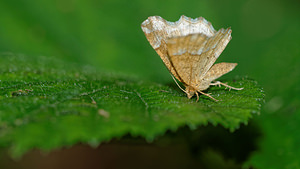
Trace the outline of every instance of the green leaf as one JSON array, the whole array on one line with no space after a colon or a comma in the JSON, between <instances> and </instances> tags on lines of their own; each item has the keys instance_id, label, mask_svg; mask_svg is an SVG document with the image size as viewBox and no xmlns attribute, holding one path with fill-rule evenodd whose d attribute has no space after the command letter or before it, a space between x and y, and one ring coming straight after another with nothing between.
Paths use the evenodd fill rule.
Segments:
<instances>
[{"instance_id":1,"label":"green leaf","mask_svg":"<svg viewBox=\"0 0 300 169\"><path fill-rule=\"evenodd\" d=\"M18 157L30 149L37 148L48 151L63 146L70 146L80 142L96 146L102 142L115 138L119 138L127 134L144 137L147 141L151 141L168 130L175 131L182 126L187 125L192 129L210 123L214 125L220 125L232 131L238 128L241 123L247 124L248 119L259 113L264 94L261 88L252 80L245 78L223 81L235 87L245 87L242 91L227 90L223 87L210 87L207 92L220 101L216 102L202 95L197 103L196 98L187 99L186 95L175 86L168 86L141 80L126 75L107 73L100 73L91 67L69 64L44 57L36 58L10 54L1 54L0 60L0 145L4 147L10 147L13 156Z\"/></svg>"}]
</instances>

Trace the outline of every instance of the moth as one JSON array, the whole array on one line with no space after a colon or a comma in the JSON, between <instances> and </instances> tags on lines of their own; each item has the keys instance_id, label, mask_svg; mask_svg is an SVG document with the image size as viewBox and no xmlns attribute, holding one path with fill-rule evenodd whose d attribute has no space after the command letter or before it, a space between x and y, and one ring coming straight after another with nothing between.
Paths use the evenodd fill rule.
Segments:
<instances>
[{"instance_id":1,"label":"moth","mask_svg":"<svg viewBox=\"0 0 300 169\"><path fill-rule=\"evenodd\" d=\"M202 92L207 89L212 85L225 86L230 89L241 90L244 88L235 88L219 81L214 81L218 78L234 69L237 63L220 63L214 64L217 59L220 55L231 39L231 34L232 30L230 28L224 29L223 28L217 31L213 28L212 24L202 17L194 19L182 15L178 21L174 22L170 22L165 20L159 16L152 16L145 20L141 25L141 27L147 39L165 64L179 88L186 93L189 99L193 97L196 93L197 101L199 100L199 93L207 96L216 101L219 101L207 93ZM174 77L184 85L186 89L182 89L174 78Z\"/></svg>"}]
</instances>

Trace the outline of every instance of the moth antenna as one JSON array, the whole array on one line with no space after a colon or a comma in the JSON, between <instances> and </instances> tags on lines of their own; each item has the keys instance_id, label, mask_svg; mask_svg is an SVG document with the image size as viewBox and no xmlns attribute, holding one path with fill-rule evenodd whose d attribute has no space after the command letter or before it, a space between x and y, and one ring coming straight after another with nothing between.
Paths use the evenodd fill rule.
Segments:
<instances>
[{"instance_id":1,"label":"moth antenna","mask_svg":"<svg viewBox=\"0 0 300 169\"><path fill-rule=\"evenodd\" d=\"M171 76L177 85L181 90L187 94L186 90L183 89L177 82L173 75L171 75Z\"/></svg>"}]
</instances>

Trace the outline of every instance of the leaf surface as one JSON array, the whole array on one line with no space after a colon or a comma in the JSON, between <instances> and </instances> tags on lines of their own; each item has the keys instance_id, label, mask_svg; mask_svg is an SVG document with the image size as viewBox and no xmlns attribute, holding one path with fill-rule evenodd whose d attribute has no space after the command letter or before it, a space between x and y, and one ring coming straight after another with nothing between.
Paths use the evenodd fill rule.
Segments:
<instances>
[{"instance_id":1,"label":"leaf surface","mask_svg":"<svg viewBox=\"0 0 300 169\"><path fill-rule=\"evenodd\" d=\"M222 81L236 87L245 87L240 91L228 90L223 87L211 87L207 92L221 101L216 102L202 95L197 103L196 98L187 99L186 95L175 86L168 86L141 80L130 76L108 73L100 73L91 67L74 65L43 57L37 58L7 54L2 54L0 60L0 145L11 148L13 156L19 156L33 148L48 150L65 146L70 146L80 142L96 146L104 141L108 141L113 138L119 138L127 134L134 136L140 136L150 141L163 134L168 130L175 131L180 127L187 125L192 129L210 123L214 125L220 125L232 131L238 128L241 123L246 123L255 114L259 113L264 94L261 88L257 86L255 81L244 78L234 80Z\"/></svg>"}]
</instances>

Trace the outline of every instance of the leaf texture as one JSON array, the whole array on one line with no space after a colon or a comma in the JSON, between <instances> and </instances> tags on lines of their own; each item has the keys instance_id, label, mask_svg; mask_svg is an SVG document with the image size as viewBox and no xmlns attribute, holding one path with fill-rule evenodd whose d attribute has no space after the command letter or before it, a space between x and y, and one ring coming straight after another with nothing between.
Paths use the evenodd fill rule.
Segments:
<instances>
[{"instance_id":1,"label":"leaf texture","mask_svg":"<svg viewBox=\"0 0 300 169\"><path fill-rule=\"evenodd\" d=\"M262 89L252 80L245 78L225 81L230 85L245 88L241 91L229 91L222 87L211 87L207 90L214 97L222 101L215 102L205 96L200 96L200 100L196 103L196 98L187 99L184 93L175 86L168 86L140 80L135 77L110 73L100 73L91 67L74 65L44 57L37 58L11 54L1 54L0 63L0 146L10 148L13 156L19 156L31 149L36 148L47 151L64 146L70 146L80 142L96 146L113 138L119 138L127 134L143 137L150 141L163 134L168 130L175 131L181 126L188 125L191 129L210 123L214 125L220 125L232 131L238 128L242 123L247 124L248 120L255 114L259 114L260 108L264 95Z\"/></svg>"}]
</instances>

